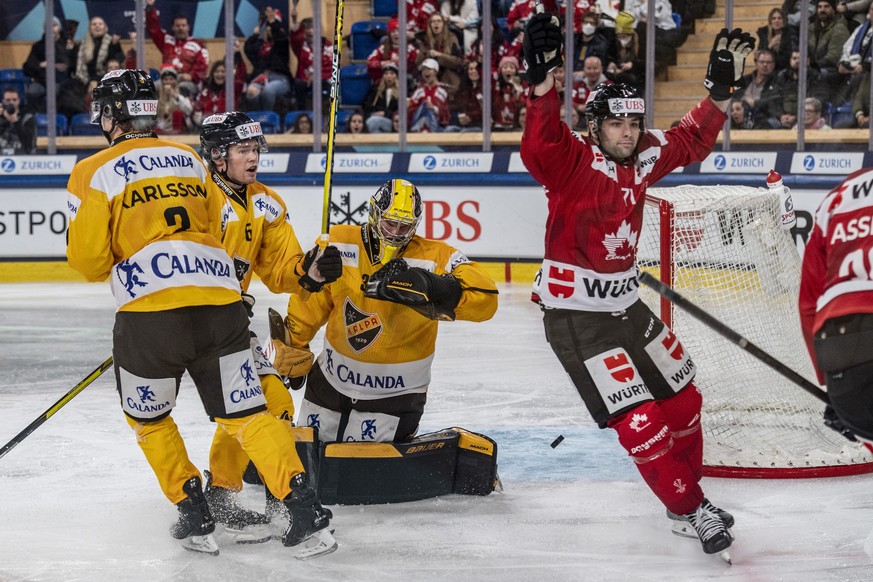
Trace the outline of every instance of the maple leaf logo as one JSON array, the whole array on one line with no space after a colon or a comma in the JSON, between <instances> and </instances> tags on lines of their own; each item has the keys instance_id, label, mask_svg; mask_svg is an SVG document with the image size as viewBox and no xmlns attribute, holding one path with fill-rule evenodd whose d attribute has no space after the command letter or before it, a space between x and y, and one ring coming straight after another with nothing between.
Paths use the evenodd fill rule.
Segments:
<instances>
[{"instance_id":1,"label":"maple leaf logo","mask_svg":"<svg viewBox=\"0 0 873 582\"><path fill-rule=\"evenodd\" d=\"M607 251L606 260L623 260L633 258L635 251L638 237L638 233L634 232L627 221L623 221L614 234L607 233L604 237L603 244Z\"/></svg>"},{"instance_id":2,"label":"maple leaf logo","mask_svg":"<svg viewBox=\"0 0 873 582\"><path fill-rule=\"evenodd\" d=\"M631 423L629 424L630 428L631 428L638 432L649 426L648 418L646 414L639 414L635 413L632 417Z\"/></svg>"}]
</instances>

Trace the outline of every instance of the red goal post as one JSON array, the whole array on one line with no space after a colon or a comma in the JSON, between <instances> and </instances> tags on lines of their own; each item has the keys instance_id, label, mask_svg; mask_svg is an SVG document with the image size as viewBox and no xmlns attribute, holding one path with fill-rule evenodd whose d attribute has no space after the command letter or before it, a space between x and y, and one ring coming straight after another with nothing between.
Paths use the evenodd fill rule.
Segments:
<instances>
[{"instance_id":1,"label":"red goal post","mask_svg":"<svg viewBox=\"0 0 873 582\"><path fill-rule=\"evenodd\" d=\"M782 228L778 212L778 196L764 189L736 186L683 186L648 189L637 259L642 268L812 382L817 383L801 333L797 305L801 259L790 233ZM696 383L703 394L704 472L708 476L755 478L831 477L873 472L873 454L862 445L848 441L822 424L822 402L644 286L640 296L675 332L697 365Z\"/></svg>"}]
</instances>

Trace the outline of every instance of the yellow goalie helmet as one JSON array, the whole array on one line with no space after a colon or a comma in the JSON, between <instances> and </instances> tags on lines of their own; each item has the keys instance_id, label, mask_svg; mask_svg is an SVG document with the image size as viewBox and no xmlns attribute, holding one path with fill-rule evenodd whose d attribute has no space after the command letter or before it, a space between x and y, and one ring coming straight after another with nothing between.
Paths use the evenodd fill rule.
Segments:
<instances>
[{"instance_id":1,"label":"yellow goalie helmet","mask_svg":"<svg viewBox=\"0 0 873 582\"><path fill-rule=\"evenodd\" d=\"M370 199L368 223L372 234L379 240L379 248L376 259L384 264L389 261L408 244L414 235L423 215L421 196L418 189L411 182L400 179L394 179L384 183Z\"/></svg>"}]
</instances>

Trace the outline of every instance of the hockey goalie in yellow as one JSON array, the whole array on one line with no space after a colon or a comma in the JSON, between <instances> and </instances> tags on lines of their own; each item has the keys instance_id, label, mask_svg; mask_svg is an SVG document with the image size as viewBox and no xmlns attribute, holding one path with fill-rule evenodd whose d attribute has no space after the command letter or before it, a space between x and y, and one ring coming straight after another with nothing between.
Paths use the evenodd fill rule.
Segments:
<instances>
[{"instance_id":1,"label":"hockey goalie in yellow","mask_svg":"<svg viewBox=\"0 0 873 582\"><path fill-rule=\"evenodd\" d=\"M371 198L367 225L334 225L330 230L330 243L338 248L344 265L341 278L305 300L292 294L286 319L287 335L284 342L272 340L278 354L306 352L315 333L326 323L324 346L309 374L297 424L318 427L321 441L391 442L407 440L416 434L426 401L439 322L456 320L485 321L493 316L498 306L496 284L473 262L448 244L414 235L422 216L422 203L418 188L404 180L394 179L383 185ZM279 364L276 369L283 374L296 373Z\"/></svg>"}]
</instances>

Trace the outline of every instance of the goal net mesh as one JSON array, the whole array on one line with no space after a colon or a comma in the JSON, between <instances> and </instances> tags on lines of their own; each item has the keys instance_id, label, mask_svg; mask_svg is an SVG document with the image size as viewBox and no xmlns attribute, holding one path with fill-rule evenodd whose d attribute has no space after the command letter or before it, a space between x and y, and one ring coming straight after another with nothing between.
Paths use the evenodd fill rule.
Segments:
<instances>
[{"instance_id":1,"label":"goal net mesh","mask_svg":"<svg viewBox=\"0 0 873 582\"><path fill-rule=\"evenodd\" d=\"M801 258L790 233L780 225L778 197L767 190L733 186L684 186L648 189L637 264L799 374L818 384L801 333L797 305ZM703 393L704 462L707 475L769 477L822 476L873 471L873 456L863 447L847 440L822 424L823 403L682 310L669 304L645 285L639 290L644 301L670 325L697 365L696 383Z\"/></svg>"}]
</instances>

